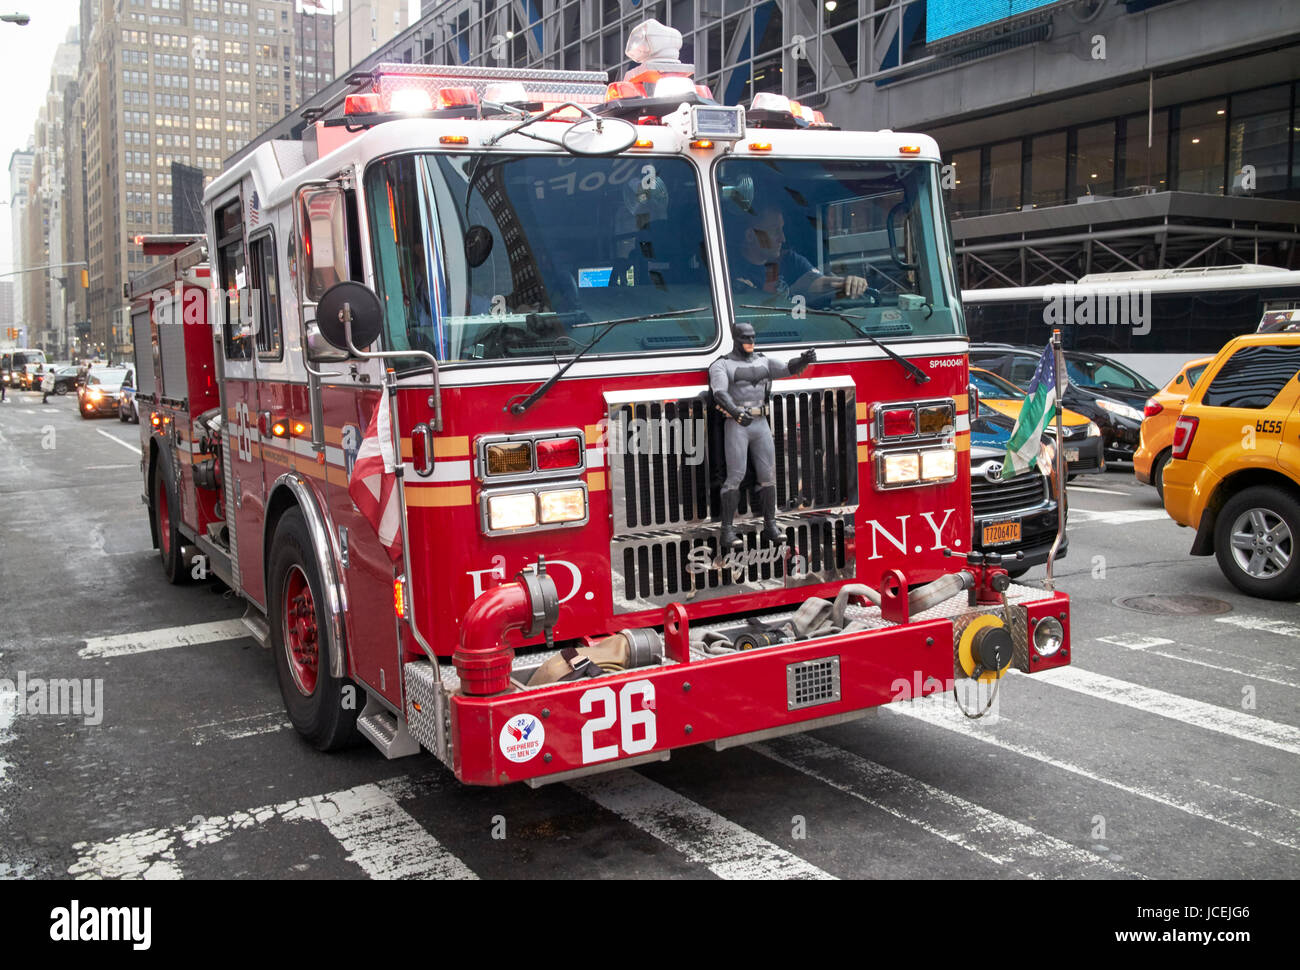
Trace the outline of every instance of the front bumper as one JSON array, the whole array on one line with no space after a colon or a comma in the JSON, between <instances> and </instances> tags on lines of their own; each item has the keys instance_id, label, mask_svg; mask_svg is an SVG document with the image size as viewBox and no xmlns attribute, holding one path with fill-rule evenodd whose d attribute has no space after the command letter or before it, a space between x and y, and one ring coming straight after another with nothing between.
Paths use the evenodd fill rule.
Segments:
<instances>
[{"instance_id":1,"label":"front bumper","mask_svg":"<svg viewBox=\"0 0 1300 970\"><path fill-rule=\"evenodd\" d=\"M520 781L536 785L668 758L674 749L705 743L718 749L847 720L882 704L946 690L952 686L956 670L954 642L979 614L1002 611L999 605L968 606L964 592L900 625L886 622L875 608L850 608L849 616L874 625L868 630L718 656L702 653L694 643L684 656L666 656L662 664L593 678L484 697L464 696L452 664L443 664L439 673L426 661L406 663L406 713L411 734L451 766L459 779L467 784L497 785ZM1014 652L1011 667L1031 673L1070 663L1068 596L1013 584L1008 592ZM1031 644L1033 625L1048 615L1059 617L1067 633L1064 647L1051 658L1038 657ZM519 655L514 662L517 670L539 660L537 656Z\"/></svg>"},{"instance_id":2,"label":"front bumper","mask_svg":"<svg viewBox=\"0 0 1300 970\"><path fill-rule=\"evenodd\" d=\"M1104 453L1106 460L1132 461L1140 442L1140 422L1132 422L1113 416L1110 425L1103 429Z\"/></svg>"},{"instance_id":3,"label":"front bumper","mask_svg":"<svg viewBox=\"0 0 1300 970\"><path fill-rule=\"evenodd\" d=\"M1105 457L1102 436L1067 439L1064 446L1067 460L1067 471L1069 475L1100 473L1105 471ZM1079 456L1073 460L1069 460L1070 453L1077 450Z\"/></svg>"}]
</instances>

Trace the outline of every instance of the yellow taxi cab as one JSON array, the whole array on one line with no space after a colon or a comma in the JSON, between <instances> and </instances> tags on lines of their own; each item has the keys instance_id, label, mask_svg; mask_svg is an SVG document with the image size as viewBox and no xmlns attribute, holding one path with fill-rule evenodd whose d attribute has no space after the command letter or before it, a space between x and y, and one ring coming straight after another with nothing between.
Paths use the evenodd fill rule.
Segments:
<instances>
[{"instance_id":1,"label":"yellow taxi cab","mask_svg":"<svg viewBox=\"0 0 1300 970\"><path fill-rule=\"evenodd\" d=\"M1237 336L1220 351L1192 390L1175 427L1171 461L1164 468L1164 506L1176 523L1197 529L1191 555L1215 555L1226 578L1245 593L1269 599L1293 599L1300 595L1300 332Z\"/></svg>"},{"instance_id":2,"label":"yellow taxi cab","mask_svg":"<svg viewBox=\"0 0 1300 970\"><path fill-rule=\"evenodd\" d=\"M1139 444L1134 456L1134 473L1139 483L1156 486L1159 495L1163 497L1163 471L1171 456L1175 425L1188 395L1205 369L1214 358L1204 357L1187 362L1173 379L1146 402L1139 438Z\"/></svg>"},{"instance_id":3,"label":"yellow taxi cab","mask_svg":"<svg viewBox=\"0 0 1300 970\"><path fill-rule=\"evenodd\" d=\"M1084 415L1063 407L1062 420L1067 478L1072 479L1079 474L1105 471L1104 450L1100 427ZM1018 419L1026 396L1024 391L1000 375L986 369L971 366L968 377L979 393L981 405L1014 421ZM1046 433L1055 436L1054 422L1047 427Z\"/></svg>"}]
</instances>

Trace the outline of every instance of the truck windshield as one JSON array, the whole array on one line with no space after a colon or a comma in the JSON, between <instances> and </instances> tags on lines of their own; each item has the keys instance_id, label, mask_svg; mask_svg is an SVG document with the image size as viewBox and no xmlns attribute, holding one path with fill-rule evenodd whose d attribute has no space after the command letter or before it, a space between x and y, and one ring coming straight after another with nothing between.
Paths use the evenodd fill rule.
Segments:
<instances>
[{"instance_id":1,"label":"truck windshield","mask_svg":"<svg viewBox=\"0 0 1300 970\"><path fill-rule=\"evenodd\" d=\"M367 172L366 187L378 293L385 310L385 340L388 350L420 349L448 362L509 361L572 356L590 342L602 322L640 313L664 317L616 327L592 352L593 356L708 349L719 335L707 263L699 189L693 168L683 160L652 157L592 158L550 155L484 155L410 154L379 160ZM420 365L413 357L405 369Z\"/></svg>"},{"instance_id":2,"label":"truck windshield","mask_svg":"<svg viewBox=\"0 0 1300 970\"><path fill-rule=\"evenodd\" d=\"M730 284L736 319L752 322L759 344L862 341L855 325L880 340L964 334L964 324L958 301L953 298L955 276L948 233L937 191L937 165L923 163L837 159L745 158L723 160L716 169ZM831 309L852 318L851 324L830 313L806 312Z\"/></svg>"}]
</instances>

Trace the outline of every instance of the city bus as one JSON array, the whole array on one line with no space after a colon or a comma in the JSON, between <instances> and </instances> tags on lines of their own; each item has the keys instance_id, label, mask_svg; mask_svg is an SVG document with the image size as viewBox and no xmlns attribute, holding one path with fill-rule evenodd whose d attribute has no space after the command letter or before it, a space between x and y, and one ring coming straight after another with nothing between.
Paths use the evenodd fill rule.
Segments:
<instances>
[{"instance_id":1,"label":"city bus","mask_svg":"<svg viewBox=\"0 0 1300 970\"><path fill-rule=\"evenodd\" d=\"M1250 264L1243 265L1085 275L1075 284L966 290L961 293L971 342L1009 343L1031 347L1045 347L1054 326L1060 326L1065 349L1100 354L1124 363L1160 387L1190 358L1215 355L1231 338L1256 331L1266 312L1300 308L1300 271Z\"/></svg>"}]
</instances>

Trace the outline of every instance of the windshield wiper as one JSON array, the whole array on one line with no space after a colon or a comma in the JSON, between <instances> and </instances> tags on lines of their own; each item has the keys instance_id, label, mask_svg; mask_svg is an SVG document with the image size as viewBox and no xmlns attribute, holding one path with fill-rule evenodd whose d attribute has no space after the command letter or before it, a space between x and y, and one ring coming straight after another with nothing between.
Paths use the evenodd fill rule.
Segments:
<instances>
[{"instance_id":1,"label":"windshield wiper","mask_svg":"<svg viewBox=\"0 0 1300 970\"><path fill-rule=\"evenodd\" d=\"M628 323L647 321L704 312L710 309L706 306L644 315L640 315L593 323L575 324L573 328L600 326L604 328L588 343L584 346L539 387L521 400L516 400L508 406L513 415L522 415L534 404L579 360L617 326Z\"/></svg>"},{"instance_id":2,"label":"windshield wiper","mask_svg":"<svg viewBox=\"0 0 1300 970\"><path fill-rule=\"evenodd\" d=\"M853 322L864 318L854 318L840 312L804 306L803 311L833 317L839 319L890 357L904 367L918 384L927 383L932 379L914 363L899 355L867 331ZM737 304L740 308L772 311L774 307L757 305Z\"/></svg>"}]
</instances>

